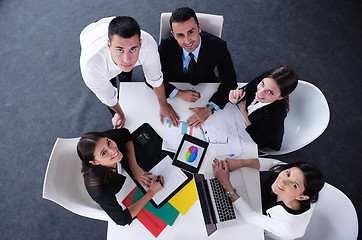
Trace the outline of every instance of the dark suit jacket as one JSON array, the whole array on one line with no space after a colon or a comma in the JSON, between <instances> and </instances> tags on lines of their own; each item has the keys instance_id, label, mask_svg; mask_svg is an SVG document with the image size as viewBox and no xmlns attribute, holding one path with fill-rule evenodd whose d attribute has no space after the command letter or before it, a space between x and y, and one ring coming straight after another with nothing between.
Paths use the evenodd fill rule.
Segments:
<instances>
[{"instance_id":1,"label":"dark suit jacket","mask_svg":"<svg viewBox=\"0 0 362 240\"><path fill-rule=\"evenodd\" d=\"M211 97L209 101L212 101L220 107L223 108L228 101L228 97L229 91L237 87L236 75L232 60L225 41L206 32L201 32L201 46L195 70L195 74L197 83L206 83L221 82L221 83L216 93ZM188 82L183 71L182 49L172 35L170 35L163 38L159 47L159 51L164 79L166 94L167 97L176 87L168 82ZM215 72L215 68L216 66L219 76L220 77L216 77Z\"/></svg>"},{"instance_id":2,"label":"dark suit jacket","mask_svg":"<svg viewBox=\"0 0 362 240\"><path fill-rule=\"evenodd\" d=\"M115 172L111 172L110 179L106 182L100 185L96 186L91 186L85 185L88 192L92 199L98 203L116 224L123 225L130 224L133 220L130 213L128 209L123 209L121 205L118 202L115 195L121 190L126 179L126 177L119 174ZM123 159L121 160L122 166L125 170L129 171L128 160L126 155L125 144L131 139L130 134L128 130L124 128L120 129L117 129L104 132L105 135L117 143L117 147L123 154ZM85 178L91 179L104 176L105 172L102 168L96 168L88 174Z\"/></svg>"},{"instance_id":3,"label":"dark suit jacket","mask_svg":"<svg viewBox=\"0 0 362 240\"><path fill-rule=\"evenodd\" d=\"M286 108L286 104L284 99L280 99L270 104L256 110L249 115L249 121L252 123L246 129L246 130L258 146L259 149L266 147L276 150L280 150L283 138L284 130L284 120L287 115ZM255 98L255 94L257 91L257 86L264 77L264 73L262 75L256 78L247 85L245 98L246 102L246 108L250 105Z\"/></svg>"}]
</instances>

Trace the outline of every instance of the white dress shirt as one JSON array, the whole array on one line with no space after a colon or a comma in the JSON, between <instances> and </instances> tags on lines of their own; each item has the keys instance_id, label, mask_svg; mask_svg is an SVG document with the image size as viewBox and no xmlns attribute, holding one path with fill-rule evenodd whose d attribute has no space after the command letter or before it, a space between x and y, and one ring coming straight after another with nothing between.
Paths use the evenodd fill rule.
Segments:
<instances>
[{"instance_id":1,"label":"white dress shirt","mask_svg":"<svg viewBox=\"0 0 362 240\"><path fill-rule=\"evenodd\" d=\"M268 216L266 216L253 210L249 204L241 197L232 203L234 207L242 216L248 223L252 224L264 229L266 234L270 237L274 239L286 240L298 238L302 237L305 233L307 227L311 218L315 205L316 204L312 203L310 209L300 214L292 214L286 211L283 206L279 205L274 206L266 210ZM279 160L266 158L259 158L260 166L259 171L267 171L273 166L277 164L285 164Z\"/></svg>"},{"instance_id":2,"label":"white dress shirt","mask_svg":"<svg viewBox=\"0 0 362 240\"><path fill-rule=\"evenodd\" d=\"M108 106L114 106L118 103L117 96L117 89L111 85L110 80L122 72L122 71L113 61L107 44L108 40L108 28L110 21L115 17L108 17L92 23L89 25L81 32L80 37L81 50L80 63L81 73L86 85L94 92L100 101ZM135 66L142 65L142 66L146 80L152 87L159 87L163 81L163 75L161 71L161 67L157 43L149 33L141 30L141 36L142 42L138 59Z\"/></svg>"}]
</instances>

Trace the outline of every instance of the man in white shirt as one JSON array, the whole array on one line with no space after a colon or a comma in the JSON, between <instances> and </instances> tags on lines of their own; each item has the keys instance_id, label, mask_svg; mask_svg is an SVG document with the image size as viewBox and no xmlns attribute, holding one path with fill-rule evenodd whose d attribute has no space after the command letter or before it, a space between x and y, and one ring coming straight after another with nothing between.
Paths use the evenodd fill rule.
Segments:
<instances>
[{"instance_id":1,"label":"man in white shirt","mask_svg":"<svg viewBox=\"0 0 362 240\"><path fill-rule=\"evenodd\" d=\"M117 98L118 92L116 87L114 87L110 81L122 72L130 73L135 66L142 65L146 80L153 88L157 96L160 106L160 118L163 123L163 117L169 118L174 125L178 125L178 121L179 117L172 107L166 100L160 61L157 46L157 44L150 34L141 30L138 24L133 18L125 16L104 18L90 24L81 32L80 37L81 50L80 63L81 73L86 85L95 93L99 100L115 112L112 122L114 128L119 128L123 126L125 122L125 116L120 105Z\"/></svg>"}]
</instances>

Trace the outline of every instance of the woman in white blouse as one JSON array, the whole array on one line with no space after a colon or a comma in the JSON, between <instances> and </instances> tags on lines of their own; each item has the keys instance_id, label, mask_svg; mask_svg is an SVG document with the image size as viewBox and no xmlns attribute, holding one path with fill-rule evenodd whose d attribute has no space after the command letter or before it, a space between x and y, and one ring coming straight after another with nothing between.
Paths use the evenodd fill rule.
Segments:
<instances>
[{"instance_id":1,"label":"woman in white blouse","mask_svg":"<svg viewBox=\"0 0 362 240\"><path fill-rule=\"evenodd\" d=\"M315 166L307 162L283 163L277 160L264 158L246 159L228 159L219 161L215 159L212 166L215 175L223 187L230 197L234 207L248 223L255 225L264 229L266 234L275 239L293 239L301 237L304 235L313 212L314 204L318 199L318 195L324 184L324 179L319 169ZM246 201L237 194L229 179L229 172L242 167L248 167L258 169L259 171L268 171L266 176L262 176L262 172L261 191L262 198L263 214L254 211Z\"/></svg>"}]
</instances>

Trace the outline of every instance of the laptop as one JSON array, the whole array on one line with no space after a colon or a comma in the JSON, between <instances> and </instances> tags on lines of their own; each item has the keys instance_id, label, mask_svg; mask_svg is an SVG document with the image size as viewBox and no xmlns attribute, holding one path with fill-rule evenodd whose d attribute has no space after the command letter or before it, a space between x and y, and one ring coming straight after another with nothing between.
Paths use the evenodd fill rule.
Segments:
<instances>
[{"instance_id":1,"label":"laptop","mask_svg":"<svg viewBox=\"0 0 362 240\"><path fill-rule=\"evenodd\" d=\"M195 173L194 177L199 198L204 220L206 229L208 236L209 236L217 230L218 225L220 230L220 228L224 228L241 224L240 221L243 222L242 218L238 214L234 209L231 200L226 195L225 191L218 180L215 177L206 179L204 175ZM237 183L235 187L238 194L248 201L248 197L246 192L244 182L241 173L237 174L233 174L233 183Z\"/></svg>"}]
</instances>

